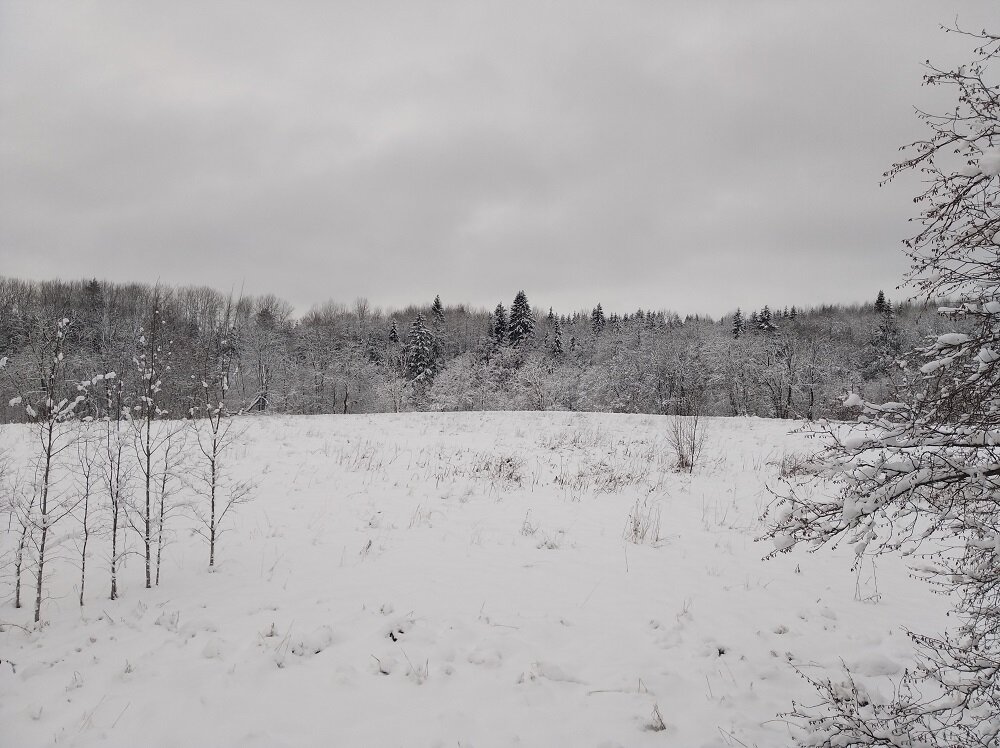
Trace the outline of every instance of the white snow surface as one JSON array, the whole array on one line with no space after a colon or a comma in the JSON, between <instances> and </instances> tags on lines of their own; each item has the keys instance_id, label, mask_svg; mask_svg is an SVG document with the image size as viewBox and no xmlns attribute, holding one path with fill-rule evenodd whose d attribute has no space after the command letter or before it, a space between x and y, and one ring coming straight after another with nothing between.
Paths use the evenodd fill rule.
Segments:
<instances>
[{"instance_id":1,"label":"white snow surface","mask_svg":"<svg viewBox=\"0 0 1000 748\"><path fill-rule=\"evenodd\" d=\"M234 455L236 476L255 480L255 495L220 541L218 568L207 572L207 546L178 518L159 588L143 589L141 557L129 558L118 601L107 600L106 538L92 539L86 606L77 607L77 553L66 539L51 566L42 630L30 630L31 608L13 609L8 566L0 586L0 746L691 746L786 746L790 728L774 717L796 699L812 704L817 698L790 665L797 662L814 677L846 660L869 690L887 694L914 654L903 627L940 632L947 603L907 576L903 564L888 557L853 574L851 548L760 560L774 545L753 542L783 455L816 449L789 421L706 419L708 438L702 464L691 475L674 472L663 417L564 413L468 413L253 418ZM0 427L0 444L22 459L31 444L24 427ZM635 518L659 521L659 532L635 543L625 537Z\"/></svg>"}]
</instances>

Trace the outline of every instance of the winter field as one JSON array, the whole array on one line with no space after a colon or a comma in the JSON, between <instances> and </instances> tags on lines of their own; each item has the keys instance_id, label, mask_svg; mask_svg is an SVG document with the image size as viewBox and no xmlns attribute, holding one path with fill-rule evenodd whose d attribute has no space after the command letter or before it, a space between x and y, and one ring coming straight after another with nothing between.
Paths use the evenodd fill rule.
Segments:
<instances>
[{"instance_id":1,"label":"winter field","mask_svg":"<svg viewBox=\"0 0 1000 748\"><path fill-rule=\"evenodd\" d=\"M569 413L410 414L395 415L250 418L230 457L233 478L253 481L253 501L233 509L210 574L207 545L186 508L171 515L160 586L146 590L141 555L127 556L117 601L108 600L107 537L91 537L85 605L79 607L79 532L73 518L62 519L46 574L45 627L32 626L33 576L26 572L26 607L14 609L11 558L16 532L0 535L0 745L6 746L648 746L714 747L789 745L789 727L777 717L795 699L810 703L818 698L791 665L818 676L844 661L886 695L913 655L904 626L929 632L941 629L948 600L933 596L892 557L851 572L850 549L761 560L771 547L754 541L784 459L816 449L788 420L706 419L707 439L701 461L691 474L677 472L666 440L669 418ZM26 464L34 438L25 426L0 427L0 442L14 464ZM194 502L184 471L176 478L175 502ZM130 529L130 551L142 550Z\"/></svg>"}]
</instances>

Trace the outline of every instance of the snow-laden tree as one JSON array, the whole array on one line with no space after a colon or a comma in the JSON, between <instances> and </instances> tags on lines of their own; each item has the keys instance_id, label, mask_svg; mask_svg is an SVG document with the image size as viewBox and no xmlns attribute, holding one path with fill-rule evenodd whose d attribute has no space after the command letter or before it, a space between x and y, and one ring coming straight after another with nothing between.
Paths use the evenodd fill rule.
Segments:
<instances>
[{"instance_id":1,"label":"snow-laden tree","mask_svg":"<svg viewBox=\"0 0 1000 748\"><path fill-rule=\"evenodd\" d=\"M127 554L122 533L124 527L133 468L126 455L130 439L128 394L122 379L113 371L96 378L98 386L92 393L103 402L105 416L100 420L101 456L100 465L102 489L106 500L107 530L109 536L108 563L110 588L109 597L112 601L118 598L118 573Z\"/></svg>"},{"instance_id":2,"label":"snow-laden tree","mask_svg":"<svg viewBox=\"0 0 1000 748\"><path fill-rule=\"evenodd\" d=\"M606 320L601 303L598 303L592 311L590 319L591 321L591 327L595 335L596 334L600 334L604 329L606 324Z\"/></svg>"},{"instance_id":3,"label":"snow-laden tree","mask_svg":"<svg viewBox=\"0 0 1000 748\"><path fill-rule=\"evenodd\" d=\"M738 339L744 331L745 326L745 322L740 308L737 309L732 318L732 334L733 338Z\"/></svg>"},{"instance_id":4,"label":"snow-laden tree","mask_svg":"<svg viewBox=\"0 0 1000 748\"><path fill-rule=\"evenodd\" d=\"M253 486L250 482L234 480L229 471L229 460L231 449L242 436L243 431L236 423L229 405L232 382L236 374L238 350L236 345L239 335L231 310L231 306L227 306L226 312L201 362L200 380L202 391L202 401L190 411L190 425L203 460L186 473L186 480L202 501L195 504L194 513L198 523L195 531L208 542L208 567L214 570L219 540L225 529L226 519L236 507L250 500Z\"/></svg>"},{"instance_id":5,"label":"snow-laden tree","mask_svg":"<svg viewBox=\"0 0 1000 748\"><path fill-rule=\"evenodd\" d=\"M881 699L852 674L811 679L825 699L816 707L795 706L790 717L802 727L800 746L1000 746L1000 195L1000 90L997 65L1000 54L1000 35L949 30L974 40L972 61L952 70L929 65L924 84L951 90L957 105L945 114L919 113L930 133L904 149L905 157L886 174L888 180L906 172L920 173L925 188L918 197L920 230L905 243L913 268L909 279L928 298L959 297L960 304L941 310L965 330L938 335L903 358L898 402L872 403L853 393L844 404L861 408L857 426L847 430L827 426L826 473L840 489L835 495L791 489L772 511L769 533L780 553L802 545L812 550L838 544L851 545L859 562L865 554L900 553L917 560L913 569L951 599L953 628L942 634L911 633L920 657L888 699Z\"/></svg>"},{"instance_id":6,"label":"snow-laden tree","mask_svg":"<svg viewBox=\"0 0 1000 748\"><path fill-rule=\"evenodd\" d=\"M418 314L413 321L407 336L405 346L405 354L406 358L405 371L407 379L416 386L429 385L435 374L434 336L427 327L423 314Z\"/></svg>"},{"instance_id":7,"label":"snow-laden tree","mask_svg":"<svg viewBox=\"0 0 1000 748\"><path fill-rule=\"evenodd\" d=\"M77 409L85 400L90 381L76 382L70 379L64 349L70 323L69 318L62 318L52 328L40 323L32 327L28 335L27 355L18 364L10 365L6 357L0 358L0 367L20 394L10 401L10 405L21 407L34 426L35 452L32 464L33 476L29 501L20 503L14 513L20 526L21 532L16 562L16 582L15 607L20 607L21 572L26 551L32 550L35 563L35 589L34 622L40 623L46 565L50 557L49 541L56 524L74 511L80 501L76 491L66 485L67 469L62 455L76 444L78 436L76 425Z\"/></svg>"},{"instance_id":8,"label":"snow-laden tree","mask_svg":"<svg viewBox=\"0 0 1000 748\"><path fill-rule=\"evenodd\" d=\"M133 359L137 383L136 403L129 414L134 433L134 449L143 482L142 492L128 514L128 520L142 539L144 548L145 585L148 590L152 585L153 560L156 526L156 489L159 476L158 462L161 454L167 448L175 433L173 428L157 428L159 420L167 416L168 412L163 406L163 379L170 370L170 345L165 336L160 294L158 290L153 295L147 326L137 329Z\"/></svg>"},{"instance_id":9,"label":"snow-laden tree","mask_svg":"<svg viewBox=\"0 0 1000 748\"><path fill-rule=\"evenodd\" d=\"M878 314L884 314L887 307L887 303L884 291L883 290L879 290L876 300L874 303L874 311Z\"/></svg>"},{"instance_id":10,"label":"snow-laden tree","mask_svg":"<svg viewBox=\"0 0 1000 748\"><path fill-rule=\"evenodd\" d=\"M557 317L552 323L552 337L550 347L550 353L552 357L558 360L564 358L565 352L563 341L562 326Z\"/></svg>"},{"instance_id":11,"label":"snow-laden tree","mask_svg":"<svg viewBox=\"0 0 1000 748\"><path fill-rule=\"evenodd\" d=\"M490 336L496 346L504 345L508 342L509 326L509 322L506 310L502 304L498 304L493 314L492 326Z\"/></svg>"},{"instance_id":12,"label":"snow-laden tree","mask_svg":"<svg viewBox=\"0 0 1000 748\"><path fill-rule=\"evenodd\" d=\"M490 360L473 353L467 353L452 359L444 369L436 375L433 384L428 393L428 400L431 408L443 411L492 410L502 408L502 397L498 373L498 356Z\"/></svg>"},{"instance_id":13,"label":"snow-laden tree","mask_svg":"<svg viewBox=\"0 0 1000 748\"><path fill-rule=\"evenodd\" d=\"M445 321L444 308L439 295L436 295L431 308L431 321L434 328L439 330L444 327Z\"/></svg>"},{"instance_id":14,"label":"snow-laden tree","mask_svg":"<svg viewBox=\"0 0 1000 748\"><path fill-rule=\"evenodd\" d=\"M448 336L446 329L444 308L439 295L436 295L431 308L431 326L433 338L433 347L434 369L438 370L442 367L446 357L446 344Z\"/></svg>"},{"instance_id":15,"label":"snow-laden tree","mask_svg":"<svg viewBox=\"0 0 1000 748\"><path fill-rule=\"evenodd\" d=\"M773 321L773 316L769 306L765 305L757 317L757 326L759 330L768 333L775 331L777 328Z\"/></svg>"},{"instance_id":16,"label":"snow-laden tree","mask_svg":"<svg viewBox=\"0 0 1000 748\"><path fill-rule=\"evenodd\" d=\"M512 346L516 347L531 340L535 333L535 320L524 290L520 290L516 295L510 309L509 330L509 341Z\"/></svg>"}]
</instances>

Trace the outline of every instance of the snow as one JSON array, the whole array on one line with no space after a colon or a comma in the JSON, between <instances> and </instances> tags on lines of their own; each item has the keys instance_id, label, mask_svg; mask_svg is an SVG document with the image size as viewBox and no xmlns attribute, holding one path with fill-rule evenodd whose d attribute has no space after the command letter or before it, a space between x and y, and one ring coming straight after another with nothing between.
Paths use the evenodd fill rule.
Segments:
<instances>
[{"instance_id":1,"label":"snow","mask_svg":"<svg viewBox=\"0 0 1000 748\"><path fill-rule=\"evenodd\" d=\"M844 407L861 407L864 405L864 401L859 394L855 392L850 392L844 400Z\"/></svg>"},{"instance_id":2,"label":"snow","mask_svg":"<svg viewBox=\"0 0 1000 748\"><path fill-rule=\"evenodd\" d=\"M207 547L180 522L166 554L161 587L143 590L141 557L131 557L121 576L122 599L108 601L103 538L91 538L86 607L77 607L73 542L64 541L48 582L44 629L30 630L31 610L12 608L9 567L0 582L0 744L15 746L335 745L398 746L774 746L790 744L787 725L773 718L794 700L816 700L792 664L836 675L841 658L856 666L865 689L887 695L914 655L902 626L933 632L942 629L947 601L931 594L894 558L881 559L876 572L852 573L852 548L760 560L772 546L753 542L783 456L816 448L790 421L709 418L704 459L692 475L676 473L664 438L669 422L661 417L562 413L467 413L250 419L235 456L234 478L255 481L255 502L240 507L218 550L220 565L207 573ZM23 460L32 443L27 426L0 427L0 446ZM641 538L629 534L654 516L660 523ZM10 534L1 536L0 554L11 550Z\"/></svg>"},{"instance_id":3,"label":"snow","mask_svg":"<svg viewBox=\"0 0 1000 748\"><path fill-rule=\"evenodd\" d=\"M944 358L932 360L919 367L922 374L933 374L940 368L949 366L953 362L953 357L944 357Z\"/></svg>"},{"instance_id":4,"label":"snow","mask_svg":"<svg viewBox=\"0 0 1000 748\"><path fill-rule=\"evenodd\" d=\"M959 346L967 342L971 339L969 335L960 333L948 333L938 336L936 344L939 348Z\"/></svg>"}]
</instances>

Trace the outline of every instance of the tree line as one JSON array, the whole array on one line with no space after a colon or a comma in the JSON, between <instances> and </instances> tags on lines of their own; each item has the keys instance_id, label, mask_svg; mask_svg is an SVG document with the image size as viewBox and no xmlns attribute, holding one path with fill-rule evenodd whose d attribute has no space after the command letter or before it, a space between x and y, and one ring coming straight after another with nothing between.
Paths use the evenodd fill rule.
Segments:
<instances>
[{"instance_id":1,"label":"tree line","mask_svg":"<svg viewBox=\"0 0 1000 748\"><path fill-rule=\"evenodd\" d=\"M446 307L438 296L427 306L388 311L373 308L362 298L349 305L327 302L297 317L291 304L273 295L234 297L210 288L117 284L99 280L31 282L0 277L0 354L8 360L8 376L0 379L0 418L5 422L31 420L24 408L8 404L17 396L42 398L41 388L19 386L37 380L48 341L64 319L62 349L67 380L80 380L114 371L123 401L140 405L149 382L137 360L155 355L159 361L156 419L196 416L204 404L204 387L226 363L227 407L234 412L270 412L300 414L393 412L408 410L575 410L665 414L750 415L781 418L840 417L844 392L851 391L874 400L890 396L895 359L944 323L918 305L888 301L882 291L870 305L742 309L718 320L663 311L606 312L601 305L567 314L533 309L522 290L507 308L500 302L492 312L459 304ZM87 399L84 416L107 416L103 400Z\"/></svg>"}]
</instances>

